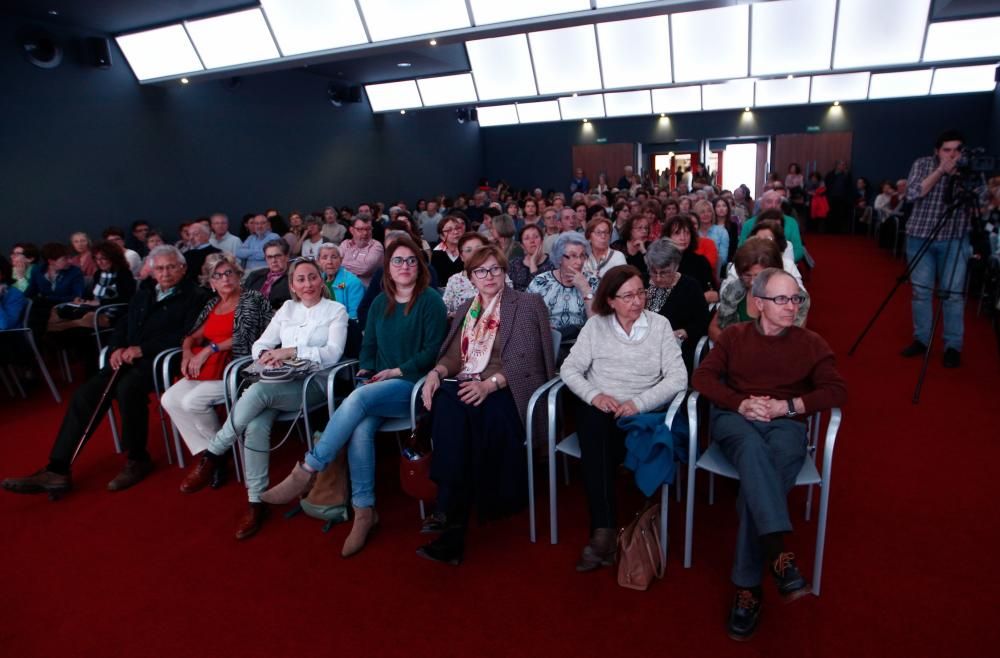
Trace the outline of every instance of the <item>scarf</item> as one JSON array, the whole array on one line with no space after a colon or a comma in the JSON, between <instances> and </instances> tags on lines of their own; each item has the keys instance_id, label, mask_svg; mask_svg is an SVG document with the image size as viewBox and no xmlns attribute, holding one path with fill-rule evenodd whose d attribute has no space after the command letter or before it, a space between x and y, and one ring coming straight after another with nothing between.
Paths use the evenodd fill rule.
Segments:
<instances>
[{"instance_id":1,"label":"scarf","mask_svg":"<svg viewBox=\"0 0 1000 658\"><path fill-rule=\"evenodd\" d=\"M269 272L264 282L261 287L260 292L265 298L269 297L270 292L273 285L278 279L285 275L285 272Z\"/></svg>"},{"instance_id":2,"label":"scarf","mask_svg":"<svg viewBox=\"0 0 1000 658\"><path fill-rule=\"evenodd\" d=\"M113 299L118 296L117 287L117 273L109 271L99 271L95 280L92 293L94 298L102 302L107 299Z\"/></svg>"},{"instance_id":3,"label":"scarf","mask_svg":"<svg viewBox=\"0 0 1000 658\"><path fill-rule=\"evenodd\" d=\"M461 355L463 366L460 374L468 376L481 374L488 364L499 327L500 311L500 304L503 291L502 288L487 307L483 310L481 294L477 294L467 313L463 323L461 338Z\"/></svg>"}]
</instances>

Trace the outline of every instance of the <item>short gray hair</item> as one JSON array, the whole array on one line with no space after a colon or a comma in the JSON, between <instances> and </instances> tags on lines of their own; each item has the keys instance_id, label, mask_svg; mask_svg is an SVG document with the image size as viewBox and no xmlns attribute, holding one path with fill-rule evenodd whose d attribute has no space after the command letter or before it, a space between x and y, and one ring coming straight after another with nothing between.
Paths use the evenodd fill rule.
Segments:
<instances>
[{"instance_id":1,"label":"short gray hair","mask_svg":"<svg viewBox=\"0 0 1000 658\"><path fill-rule=\"evenodd\" d=\"M591 248L589 243L583 235L574 231L568 231L559 234L554 243L551 250L550 257L557 268L562 261L566 248L572 245L578 245L583 247L587 256L591 256Z\"/></svg>"},{"instance_id":2,"label":"short gray hair","mask_svg":"<svg viewBox=\"0 0 1000 658\"><path fill-rule=\"evenodd\" d=\"M385 244L397 240L401 238L413 238L410 234L405 231L401 230L391 230L386 233L384 240Z\"/></svg>"},{"instance_id":3,"label":"short gray hair","mask_svg":"<svg viewBox=\"0 0 1000 658\"><path fill-rule=\"evenodd\" d=\"M188 227L189 237L192 231L201 235L204 237L211 237L211 229L204 224L200 222L194 222Z\"/></svg>"},{"instance_id":4,"label":"short gray hair","mask_svg":"<svg viewBox=\"0 0 1000 658\"><path fill-rule=\"evenodd\" d=\"M339 246L331 242L324 242L318 247L317 252L317 257L325 250L332 250L336 251L338 255L342 256Z\"/></svg>"},{"instance_id":5,"label":"short gray hair","mask_svg":"<svg viewBox=\"0 0 1000 658\"><path fill-rule=\"evenodd\" d=\"M773 267L762 270L754 279L752 285L752 293L754 297L767 297L766 289L769 282L774 276L783 275L789 278L798 285L793 276L783 269Z\"/></svg>"},{"instance_id":6,"label":"short gray hair","mask_svg":"<svg viewBox=\"0 0 1000 658\"><path fill-rule=\"evenodd\" d=\"M182 252L176 247L172 245L160 245L162 246L155 247L148 255L149 262L153 262L156 258L163 257L170 257L186 267L186 260Z\"/></svg>"},{"instance_id":7,"label":"short gray hair","mask_svg":"<svg viewBox=\"0 0 1000 658\"><path fill-rule=\"evenodd\" d=\"M510 238L515 234L515 226L513 218L506 214L502 214L493 218L492 223L493 228L499 237Z\"/></svg>"},{"instance_id":8,"label":"short gray hair","mask_svg":"<svg viewBox=\"0 0 1000 658\"><path fill-rule=\"evenodd\" d=\"M266 253L266 250L273 247L277 247L281 249L282 253L287 256L290 252L290 246L286 240L282 238L275 238L264 243L262 251Z\"/></svg>"},{"instance_id":9,"label":"short gray hair","mask_svg":"<svg viewBox=\"0 0 1000 658\"><path fill-rule=\"evenodd\" d=\"M668 238L660 238L650 244L645 255L645 261L647 266L650 270L657 269L663 269L671 266L678 267L682 257L682 253Z\"/></svg>"}]
</instances>

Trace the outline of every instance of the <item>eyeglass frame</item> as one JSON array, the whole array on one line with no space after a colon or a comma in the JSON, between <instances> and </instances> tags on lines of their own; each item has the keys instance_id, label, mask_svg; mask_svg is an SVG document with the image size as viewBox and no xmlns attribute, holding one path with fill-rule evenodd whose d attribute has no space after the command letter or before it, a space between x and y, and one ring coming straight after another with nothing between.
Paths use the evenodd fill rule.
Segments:
<instances>
[{"instance_id":1,"label":"eyeglass frame","mask_svg":"<svg viewBox=\"0 0 1000 658\"><path fill-rule=\"evenodd\" d=\"M770 301L778 306L783 306L791 302L794 306L799 306L806 301L806 296L799 294L789 296L787 295L779 295L772 297L760 296L756 296L756 298Z\"/></svg>"},{"instance_id":2,"label":"eyeglass frame","mask_svg":"<svg viewBox=\"0 0 1000 658\"><path fill-rule=\"evenodd\" d=\"M475 275L477 279L482 280L486 279L487 277L494 278L500 277L506 271L498 265L495 265L490 268L480 267L472 270L471 273Z\"/></svg>"}]
</instances>

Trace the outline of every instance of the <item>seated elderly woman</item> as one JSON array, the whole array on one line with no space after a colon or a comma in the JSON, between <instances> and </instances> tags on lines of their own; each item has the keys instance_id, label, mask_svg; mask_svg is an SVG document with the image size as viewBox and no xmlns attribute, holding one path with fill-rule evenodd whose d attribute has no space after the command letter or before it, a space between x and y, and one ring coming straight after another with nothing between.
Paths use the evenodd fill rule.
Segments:
<instances>
[{"instance_id":1,"label":"seated elderly woman","mask_svg":"<svg viewBox=\"0 0 1000 658\"><path fill-rule=\"evenodd\" d=\"M554 375L554 359L547 308L539 296L506 289L503 282L507 261L499 245L488 245L476 251L466 262L466 270L477 290L475 298L466 302L459 311L443 344L439 361L429 373L422 390L424 407L433 411L433 458L430 477L438 484L437 513L425 523L424 532L444 531L439 538L418 550L421 557L457 565L462 561L470 507L475 504L481 519L499 518L520 509L526 501L525 419L531 394Z\"/></svg>"},{"instance_id":2,"label":"seated elderly woman","mask_svg":"<svg viewBox=\"0 0 1000 658\"><path fill-rule=\"evenodd\" d=\"M454 315L465 303L476 295L476 289L469 277L467 270L463 270L451 276L448 280L442 297L450 317ZM464 263L468 261L476 251L487 244L487 239L479 233L473 232L468 232L461 237L458 243L461 258ZM508 276L505 283L509 286L513 285Z\"/></svg>"},{"instance_id":3,"label":"seated elderly woman","mask_svg":"<svg viewBox=\"0 0 1000 658\"><path fill-rule=\"evenodd\" d=\"M535 277L539 274L553 270L555 266L549 256L543 249L544 230L539 223L525 225L520 231L519 240L524 253L522 257L509 260L509 276L516 290L524 291Z\"/></svg>"},{"instance_id":4,"label":"seated elderly woman","mask_svg":"<svg viewBox=\"0 0 1000 658\"><path fill-rule=\"evenodd\" d=\"M466 228L465 215L459 211L451 213L439 221L437 229L440 241L438 245L434 247L431 257L431 267L435 270L438 281L446 281L455 274L463 271L463 264L461 260L458 242L465 232Z\"/></svg>"},{"instance_id":5,"label":"seated elderly woman","mask_svg":"<svg viewBox=\"0 0 1000 658\"><path fill-rule=\"evenodd\" d=\"M698 341L706 334L711 315L700 286L693 278L678 271L682 256L681 252L670 240L662 238L650 244L646 254L650 284L647 290L646 310L662 315L668 319L680 344L685 364L690 373L693 363L693 353Z\"/></svg>"},{"instance_id":6,"label":"seated elderly woman","mask_svg":"<svg viewBox=\"0 0 1000 658\"><path fill-rule=\"evenodd\" d=\"M324 273L324 279L333 300L343 304L347 310L349 319L348 324L348 333L344 355L350 358L355 358L359 354L362 337L362 329L358 319L358 310L366 292L365 286L357 276L342 266L342 257L339 247L332 243L323 243L318 250L318 262Z\"/></svg>"},{"instance_id":7,"label":"seated elderly woman","mask_svg":"<svg viewBox=\"0 0 1000 658\"><path fill-rule=\"evenodd\" d=\"M242 288L240 283L243 272L238 260L230 253L211 254L205 259L199 284L210 288L214 294L201 311L192 330L182 342L181 379L168 388L161 400L162 406L168 412L192 455L202 454L222 427L215 408L224 398L223 371L231 359L249 356L253 344L261 335L270 322L274 313L269 302L257 291ZM209 462L214 466L211 483L213 489L221 486L225 477L224 461ZM181 492L192 493L207 484L204 480L186 481L181 486Z\"/></svg>"},{"instance_id":8,"label":"seated elderly woman","mask_svg":"<svg viewBox=\"0 0 1000 658\"><path fill-rule=\"evenodd\" d=\"M269 451L271 427L279 412L299 410L303 402L302 381L279 382L260 382L252 384L237 401L223 426L208 443L202 457L189 472L181 486L183 490L197 491L210 482L219 463L239 437L243 437L244 447L245 479L250 505L240 521L236 533L236 539L247 539L259 530L267 515L267 508L260 498L268 484ZM345 346L348 316L343 305L329 299L329 290L324 284L319 266L312 260L296 260L289 269L291 299L279 309L259 339L252 344L251 354L261 367L277 367L292 359L305 360L320 368L329 368L340 360ZM325 399L325 392L317 385L309 390L307 401L311 404Z\"/></svg>"},{"instance_id":9,"label":"seated elderly woman","mask_svg":"<svg viewBox=\"0 0 1000 658\"><path fill-rule=\"evenodd\" d=\"M81 269L85 278L89 280L95 275L97 268L92 256L92 245L89 236L84 232L74 232L70 238L70 243L72 248L73 254L70 258L70 262Z\"/></svg>"},{"instance_id":10,"label":"seated elderly woman","mask_svg":"<svg viewBox=\"0 0 1000 658\"><path fill-rule=\"evenodd\" d=\"M103 305L129 302L136 291L136 283L122 251L117 245L107 242L99 242L92 249L92 261L96 264L97 273L93 280L93 287L81 297L74 299L70 304L54 306L48 325L48 331L61 331L73 328L91 329L93 325L94 311ZM104 326L111 326L111 317L106 314L101 317Z\"/></svg>"},{"instance_id":11,"label":"seated elderly woman","mask_svg":"<svg viewBox=\"0 0 1000 658\"><path fill-rule=\"evenodd\" d=\"M600 279L605 272L616 266L626 264L626 257L621 251L611 248L611 238L613 226L610 220L602 214L591 219L587 224L584 235L590 243L591 253L584 265L584 273Z\"/></svg>"},{"instance_id":12,"label":"seated elderly woman","mask_svg":"<svg viewBox=\"0 0 1000 658\"><path fill-rule=\"evenodd\" d=\"M626 263L638 269L645 283L648 279L648 273L646 269L645 256L650 228L650 220L646 214L632 215L621 228L621 239L611 244L611 248L615 249L623 253Z\"/></svg>"},{"instance_id":13,"label":"seated elderly woman","mask_svg":"<svg viewBox=\"0 0 1000 658\"><path fill-rule=\"evenodd\" d=\"M446 311L438 292L430 286L430 271L420 254L420 246L406 236L395 239L385 251L383 289L372 305L364 334L358 374L362 382L336 409L318 442L284 480L262 496L262 500L275 504L288 503L309 489L316 472L324 470L346 444L351 478L354 523L340 554L346 558L362 550L370 533L380 521L375 511L374 479L375 457L374 436L385 418L409 417L411 395L414 384L433 364L447 329Z\"/></svg>"},{"instance_id":14,"label":"seated elderly woman","mask_svg":"<svg viewBox=\"0 0 1000 658\"><path fill-rule=\"evenodd\" d=\"M701 287L706 301L710 303L718 301L717 282L713 269L707 258L697 252L701 242L690 215L682 213L675 216L666 221L664 228L664 236L671 240L682 253L679 271L695 279Z\"/></svg>"},{"instance_id":15,"label":"seated elderly woman","mask_svg":"<svg viewBox=\"0 0 1000 658\"><path fill-rule=\"evenodd\" d=\"M589 256L589 244L583 235L571 231L560 234L553 245L551 255L556 269L536 276L528 286L527 292L541 295L549 311L551 327L562 334L563 339L575 338L586 321L593 313L591 306L595 290L599 283L598 277L586 275L583 271L584 264Z\"/></svg>"},{"instance_id":16,"label":"seated elderly woman","mask_svg":"<svg viewBox=\"0 0 1000 658\"><path fill-rule=\"evenodd\" d=\"M523 250L519 244L514 240L515 230L515 221L510 215L502 214L493 219L491 230L491 238L493 242L501 247L505 256L508 260L523 257Z\"/></svg>"},{"instance_id":17,"label":"seated elderly woman","mask_svg":"<svg viewBox=\"0 0 1000 658\"><path fill-rule=\"evenodd\" d=\"M708 335L713 342L717 340L723 330L730 325L755 319L758 313L756 305L751 302L752 296L751 288L755 277L763 270L769 268L783 268L783 262L781 254L775 241L758 237L749 239L738 249L734 258L735 277L727 279L721 290L718 309L709 326ZM796 307L795 326L805 327L810 302L808 295L800 286L803 301Z\"/></svg>"},{"instance_id":18,"label":"seated elderly woman","mask_svg":"<svg viewBox=\"0 0 1000 658\"><path fill-rule=\"evenodd\" d=\"M580 445L584 485L590 513L591 537L577 564L577 571L590 571L614 563L618 522L615 506L614 476L623 455L625 432L616 425L618 418L656 411L687 387L687 374L678 344L669 321L662 316L645 310L646 292L639 270L627 265L613 268L602 279L594 300L595 316L588 320L559 372L567 386L580 401L575 406L576 427Z\"/></svg>"},{"instance_id":19,"label":"seated elderly woman","mask_svg":"<svg viewBox=\"0 0 1000 658\"><path fill-rule=\"evenodd\" d=\"M263 252L267 267L254 270L248 273L242 287L260 292L271 304L273 309L277 310L287 301L291 298L289 287L289 277L287 271L290 249L288 244L283 238L275 238L263 244Z\"/></svg>"}]
</instances>

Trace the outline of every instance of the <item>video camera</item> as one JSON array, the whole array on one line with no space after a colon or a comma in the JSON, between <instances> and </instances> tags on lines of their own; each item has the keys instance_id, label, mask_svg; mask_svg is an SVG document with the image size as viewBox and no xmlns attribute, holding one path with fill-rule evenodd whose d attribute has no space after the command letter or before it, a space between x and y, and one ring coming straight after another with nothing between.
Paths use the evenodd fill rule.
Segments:
<instances>
[{"instance_id":1,"label":"video camera","mask_svg":"<svg viewBox=\"0 0 1000 658\"><path fill-rule=\"evenodd\" d=\"M987 154L985 149L981 147L963 147L957 164L957 168L960 175L964 177L970 174L974 175L978 178L978 174L992 174L996 169L996 160L995 156Z\"/></svg>"}]
</instances>

